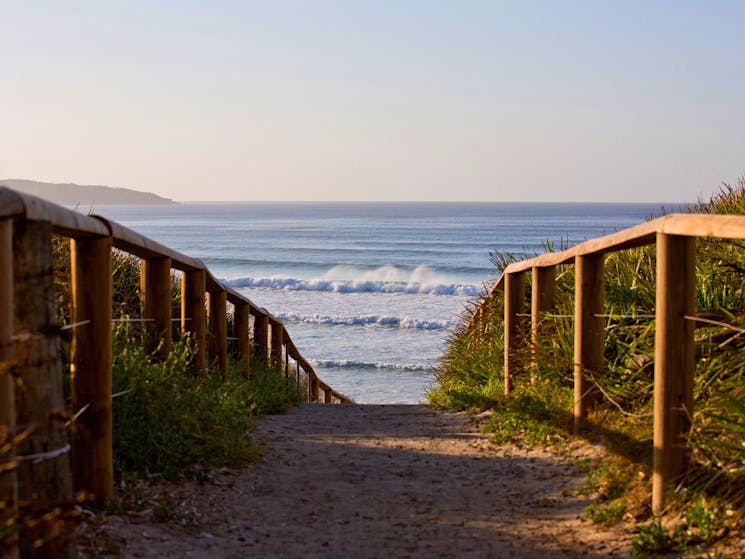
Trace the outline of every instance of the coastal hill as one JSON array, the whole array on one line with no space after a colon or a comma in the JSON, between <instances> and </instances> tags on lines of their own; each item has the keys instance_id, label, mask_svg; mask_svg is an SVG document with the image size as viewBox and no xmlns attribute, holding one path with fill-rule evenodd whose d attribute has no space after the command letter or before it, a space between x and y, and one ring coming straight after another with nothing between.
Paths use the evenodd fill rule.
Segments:
<instances>
[{"instance_id":1,"label":"coastal hill","mask_svg":"<svg viewBox=\"0 0 745 559\"><path fill-rule=\"evenodd\" d=\"M50 183L21 179L1 179L0 185L22 192L40 197L61 205L75 205L88 206L94 204L136 204L140 205L149 204L175 204L173 200L161 197L153 193L143 192L125 188L115 188L97 185L79 185L71 183Z\"/></svg>"}]
</instances>

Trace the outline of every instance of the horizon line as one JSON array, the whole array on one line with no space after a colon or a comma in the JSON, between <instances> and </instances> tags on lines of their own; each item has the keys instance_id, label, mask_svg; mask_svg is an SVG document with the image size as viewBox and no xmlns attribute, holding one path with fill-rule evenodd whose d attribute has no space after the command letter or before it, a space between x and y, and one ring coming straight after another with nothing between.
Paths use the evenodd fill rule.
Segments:
<instances>
[{"instance_id":1,"label":"horizon line","mask_svg":"<svg viewBox=\"0 0 745 559\"><path fill-rule=\"evenodd\" d=\"M621 201L615 200L611 201L593 200L588 201L570 200L544 200L540 201L518 200L240 200L236 199L214 200L183 200L171 199L172 202L183 204L211 204L234 203L281 204L295 203L300 204L320 204L324 203L333 204L629 204L648 205L652 204L669 205L691 205L697 202L685 201Z\"/></svg>"}]
</instances>

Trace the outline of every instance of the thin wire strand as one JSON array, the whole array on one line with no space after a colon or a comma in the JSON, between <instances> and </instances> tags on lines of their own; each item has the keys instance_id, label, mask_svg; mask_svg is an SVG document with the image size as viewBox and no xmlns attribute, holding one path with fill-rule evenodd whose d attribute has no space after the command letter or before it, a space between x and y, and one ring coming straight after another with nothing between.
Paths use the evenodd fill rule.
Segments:
<instances>
[{"instance_id":1,"label":"thin wire strand","mask_svg":"<svg viewBox=\"0 0 745 559\"><path fill-rule=\"evenodd\" d=\"M745 333L745 329L723 322L689 315L685 315L684 318L688 320L724 327L736 332L741 333Z\"/></svg>"},{"instance_id":2,"label":"thin wire strand","mask_svg":"<svg viewBox=\"0 0 745 559\"><path fill-rule=\"evenodd\" d=\"M153 322L156 320L152 318L129 318L127 319L112 319L112 323L132 323L149 322Z\"/></svg>"},{"instance_id":3,"label":"thin wire strand","mask_svg":"<svg viewBox=\"0 0 745 559\"><path fill-rule=\"evenodd\" d=\"M127 394L134 391L136 389L132 388L127 390L126 390L113 394L112 394L111 398L113 399Z\"/></svg>"},{"instance_id":4,"label":"thin wire strand","mask_svg":"<svg viewBox=\"0 0 745 559\"><path fill-rule=\"evenodd\" d=\"M89 324L93 321L89 320L85 320L78 322L69 324L61 327L59 331L65 331L73 329L78 327L81 326Z\"/></svg>"},{"instance_id":5,"label":"thin wire strand","mask_svg":"<svg viewBox=\"0 0 745 559\"><path fill-rule=\"evenodd\" d=\"M737 332L730 337L726 340L718 345L717 347L720 349L737 339L744 333L741 332Z\"/></svg>"},{"instance_id":6,"label":"thin wire strand","mask_svg":"<svg viewBox=\"0 0 745 559\"><path fill-rule=\"evenodd\" d=\"M574 318L574 315L569 315L545 313L540 313L538 316L541 318ZM528 313L515 313L515 316L522 317L532 317L532 314Z\"/></svg>"},{"instance_id":7,"label":"thin wire strand","mask_svg":"<svg viewBox=\"0 0 745 559\"><path fill-rule=\"evenodd\" d=\"M598 383L592 378L592 382L605 397L609 401L624 415L640 419L650 417L655 414L652 412L641 414L635 414L627 411L606 392L599 383Z\"/></svg>"},{"instance_id":8,"label":"thin wire strand","mask_svg":"<svg viewBox=\"0 0 745 559\"><path fill-rule=\"evenodd\" d=\"M653 319L657 316L653 314L636 314L632 315L616 314L599 314L595 313L591 316L599 318L621 318L644 319ZM538 318L574 318L574 315L545 313L539 313ZM522 317L532 317L532 313L515 313L515 316Z\"/></svg>"},{"instance_id":9,"label":"thin wire strand","mask_svg":"<svg viewBox=\"0 0 745 559\"><path fill-rule=\"evenodd\" d=\"M74 414L71 419L66 422L65 425L66 428L71 426L91 405L89 402Z\"/></svg>"},{"instance_id":10,"label":"thin wire strand","mask_svg":"<svg viewBox=\"0 0 745 559\"><path fill-rule=\"evenodd\" d=\"M637 314L633 315L611 314L593 314L592 316L599 318L621 318L644 319L653 319L657 316L653 314Z\"/></svg>"},{"instance_id":11,"label":"thin wire strand","mask_svg":"<svg viewBox=\"0 0 745 559\"><path fill-rule=\"evenodd\" d=\"M71 448L70 444L68 444L63 447L50 451L28 455L20 456L16 456L14 460L21 461L30 461L34 464L40 463L46 460L49 460L70 452Z\"/></svg>"}]
</instances>

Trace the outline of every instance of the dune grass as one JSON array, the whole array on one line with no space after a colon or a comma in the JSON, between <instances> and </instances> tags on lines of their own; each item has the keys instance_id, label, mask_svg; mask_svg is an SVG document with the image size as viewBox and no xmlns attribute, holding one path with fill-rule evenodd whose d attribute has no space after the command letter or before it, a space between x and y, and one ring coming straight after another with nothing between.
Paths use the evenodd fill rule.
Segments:
<instances>
[{"instance_id":1,"label":"dune grass","mask_svg":"<svg viewBox=\"0 0 745 559\"><path fill-rule=\"evenodd\" d=\"M193 347L188 338L175 343L169 358L163 364L150 359L127 324L116 327L113 372L113 393L122 395L114 400L114 449L115 471L119 477L152 475L157 474L173 480L181 476L199 476L203 470L221 466L236 466L258 456L258 451L250 437L250 432L257 417L263 414L285 412L300 400L295 385L284 378L277 369L256 363L252 368L250 381L246 381L236 370L235 364L231 360L226 377L216 374L194 375L189 364Z\"/></svg>"},{"instance_id":2,"label":"dune grass","mask_svg":"<svg viewBox=\"0 0 745 559\"><path fill-rule=\"evenodd\" d=\"M645 247L609 254L605 263L606 313L619 317L605 319L605 370L591 377L603 395L603 403L594 413L583 437L604 444L609 451L605 458L584 466L594 481L587 490L598 497L587 515L601 524L631 518L641 526L635 550L640 553L709 544L731 530L742 530L745 496L745 335L719 326L705 326L696 329L696 363L693 426L689 440L693 458L691 470L672 499L671 509L683 520L671 528L649 524L651 484L654 320L645 316L655 313L655 247ZM548 333L535 348L527 349L522 359L529 364L531 350L537 354L536 383L531 383L527 374L517 378L512 394L503 397L502 299L499 291L489 300L478 301L466 313L463 324L452 336L437 371L438 382L429 393L429 402L436 407L463 410L493 409L498 411L486 426L497 441L531 445L562 444L571 439L573 336L573 315L574 271L573 266L558 266L555 317L547 319ZM698 243L696 308L738 327L745 327L745 244L739 241L702 239ZM734 186L725 185L718 193L688 209L692 212L745 214L745 179ZM716 524L705 536L684 541L682 525L695 532L704 517ZM515 259L508 255L495 254L492 258L500 270ZM466 327L478 307L483 306L483 319L477 327ZM691 514L699 520L687 522Z\"/></svg>"},{"instance_id":3,"label":"dune grass","mask_svg":"<svg viewBox=\"0 0 745 559\"><path fill-rule=\"evenodd\" d=\"M251 362L250 378L246 380L237 372L235 363L230 359L227 375L211 373L196 375L190 364L193 348L192 341L176 332L171 353L166 361L161 362L146 353L144 341L146 334L141 322L123 322L115 323L113 335L113 429L115 474L121 479L157 475L173 480L181 476L198 477L210 468L239 465L256 457L259 450L251 440L250 432L257 418L264 414L285 412L301 400L294 382L287 380L278 368L256 361ZM113 256L113 315L123 319L141 317L140 284L140 259L116 250ZM69 258L69 242L57 236L55 240L55 270L58 314L62 323L70 320ZM174 316L178 316L180 305L180 288L174 275L171 290Z\"/></svg>"}]
</instances>

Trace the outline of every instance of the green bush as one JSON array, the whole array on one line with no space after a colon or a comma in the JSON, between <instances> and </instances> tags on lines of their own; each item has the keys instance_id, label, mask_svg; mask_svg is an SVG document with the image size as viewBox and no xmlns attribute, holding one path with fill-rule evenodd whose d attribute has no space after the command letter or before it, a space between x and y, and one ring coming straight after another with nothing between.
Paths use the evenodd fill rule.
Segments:
<instances>
[{"instance_id":1,"label":"green bush","mask_svg":"<svg viewBox=\"0 0 745 559\"><path fill-rule=\"evenodd\" d=\"M168 359L161 363L146 353L143 343L145 332L140 322L126 322L127 318L141 316L140 290L140 259L115 249L112 256L113 281L112 308L114 316L126 320L115 325L113 336L113 393L118 396L113 400L114 456L115 473L120 477L159 474L172 479L184 475L197 475L206 468L239 464L256 456L258 451L248 435L256 418L263 414L284 412L300 400L295 384L284 379L278 370L259 363L252 363L250 380L245 380L235 370L235 364L229 361L229 371L225 377L215 374L195 375L190 365L193 349L188 337L175 341ZM69 240L55 236L54 241L56 302L60 323L69 323L71 300L69 277L70 265ZM171 283L172 305L176 316L179 308L179 285L174 276ZM70 385L66 378L66 390L69 397Z\"/></svg>"},{"instance_id":2,"label":"green bush","mask_svg":"<svg viewBox=\"0 0 745 559\"><path fill-rule=\"evenodd\" d=\"M231 367L225 378L214 374L194 375L189 364L192 351L188 338L175 343L169 359L162 363L152 362L126 325L116 327L113 373L113 393L122 395L113 400L115 472L120 476L159 474L171 479L207 468L237 465L256 456L257 451L248 434L259 414L284 412L300 400L294 383L285 380L276 369L254 366L250 381L246 381Z\"/></svg>"}]
</instances>

